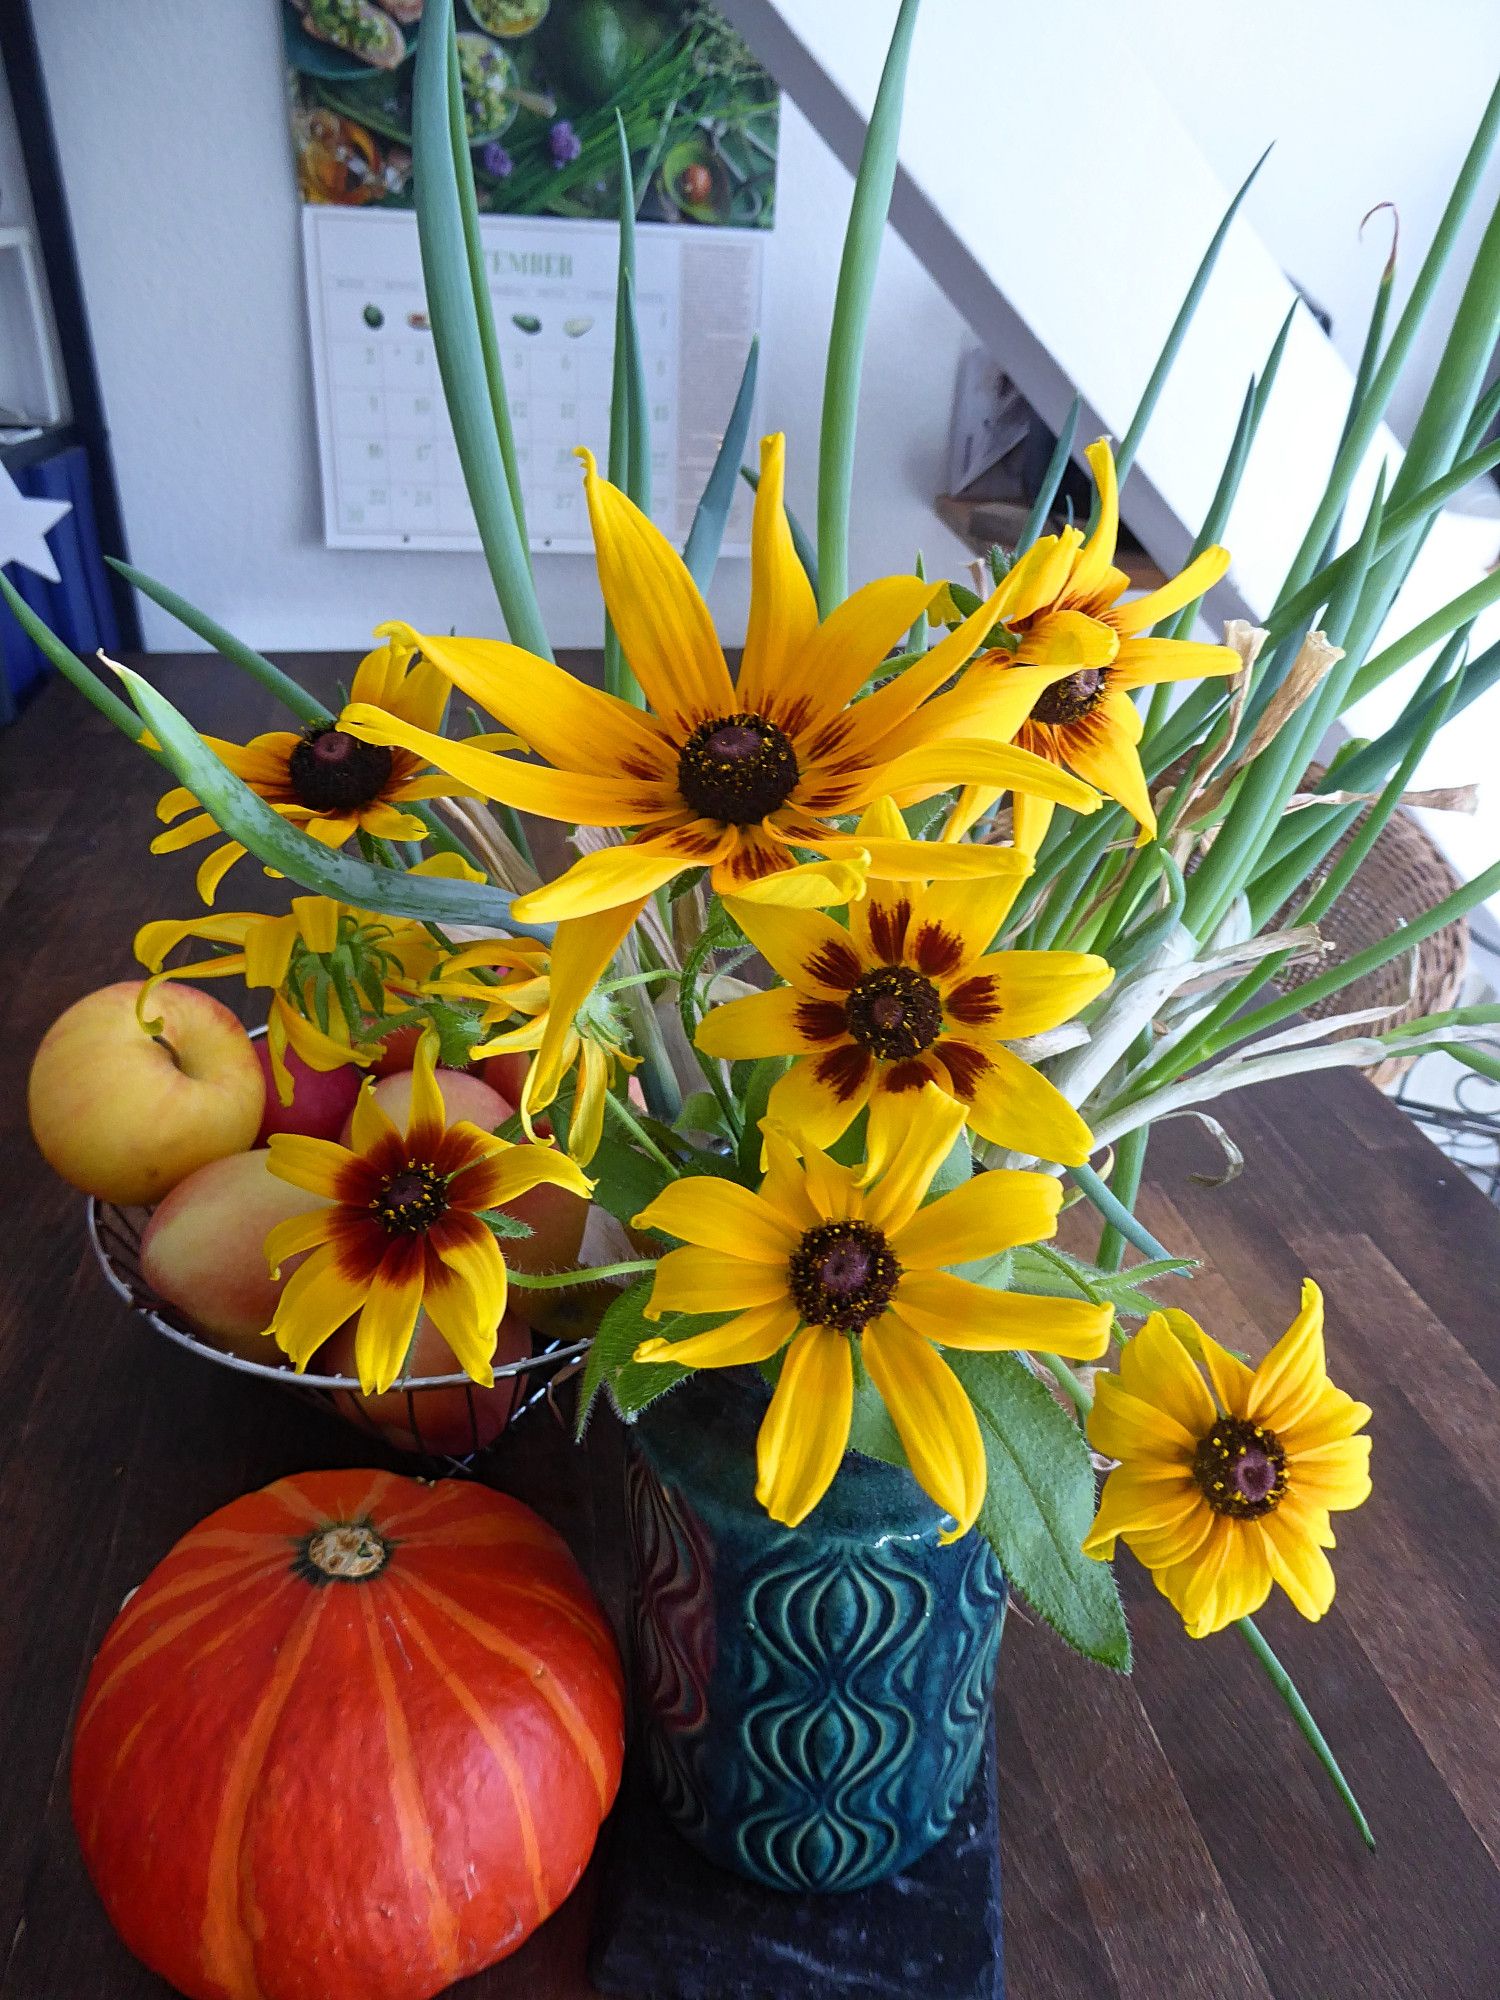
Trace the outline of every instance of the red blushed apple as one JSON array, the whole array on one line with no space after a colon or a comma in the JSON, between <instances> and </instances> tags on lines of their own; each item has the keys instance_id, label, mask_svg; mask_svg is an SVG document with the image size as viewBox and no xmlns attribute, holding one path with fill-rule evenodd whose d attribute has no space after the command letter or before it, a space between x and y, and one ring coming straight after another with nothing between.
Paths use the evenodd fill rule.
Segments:
<instances>
[{"instance_id":1,"label":"red blushed apple","mask_svg":"<svg viewBox=\"0 0 1500 2000\"><path fill-rule=\"evenodd\" d=\"M488 1390L473 1384L412 1392L397 1387L378 1395L339 1389L333 1397L345 1420L366 1432L373 1426L385 1441L398 1450L461 1458L489 1443L505 1429L523 1377L502 1376ZM457 1359L425 1312L419 1318L406 1369L409 1376L444 1376L461 1372ZM350 1319L319 1350L313 1365L320 1373L357 1377L355 1354L356 1320ZM530 1357L532 1350L531 1329L516 1313L507 1310L498 1329L494 1367Z\"/></svg>"},{"instance_id":2,"label":"red blushed apple","mask_svg":"<svg viewBox=\"0 0 1500 2000\"><path fill-rule=\"evenodd\" d=\"M336 1140L351 1113L364 1073L352 1064L327 1072L312 1069L289 1047L284 1054L284 1062L292 1081L292 1103L282 1105L271 1070L269 1044L264 1036L253 1042L265 1081L265 1108L256 1144L263 1147L273 1134L292 1134Z\"/></svg>"},{"instance_id":3,"label":"red blushed apple","mask_svg":"<svg viewBox=\"0 0 1500 2000\"><path fill-rule=\"evenodd\" d=\"M153 992L147 1012L162 1025L155 1038L142 1029L135 1012L142 982L120 982L87 995L65 1011L46 1034L31 1067L28 1104L32 1132L43 1155L62 1178L87 1193L121 1206L150 1205L207 1162L245 1151L254 1143L264 1109L265 1085L253 1043L235 1016L217 1000L190 986L168 981Z\"/></svg>"},{"instance_id":4,"label":"red blushed apple","mask_svg":"<svg viewBox=\"0 0 1500 2000\"><path fill-rule=\"evenodd\" d=\"M167 1195L154 1212L142 1238L140 1271L157 1296L180 1311L206 1339L241 1357L275 1367L283 1357L266 1333L285 1283L302 1257L288 1258L278 1280L270 1277L263 1244L274 1224L326 1205L320 1198L270 1173L267 1149L231 1155L198 1168Z\"/></svg>"},{"instance_id":5,"label":"red blushed apple","mask_svg":"<svg viewBox=\"0 0 1500 2000\"><path fill-rule=\"evenodd\" d=\"M465 1071L439 1068L435 1073L448 1122L467 1121L491 1133L513 1116L513 1106L478 1077ZM413 1089L413 1071L405 1070L381 1077L374 1087L375 1101L401 1132L406 1130ZM349 1145L352 1126L352 1113L343 1126L342 1142Z\"/></svg>"},{"instance_id":6,"label":"red blushed apple","mask_svg":"<svg viewBox=\"0 0 1500 2000\"><path fill-rule=\"evenodd\" d=\"M414 1025L394 1032L384 1040L381 1053L372 1065L373 1072L381 1077L412 1069L421 1032L420 1027Z\"/></svg>"}]
</instances>

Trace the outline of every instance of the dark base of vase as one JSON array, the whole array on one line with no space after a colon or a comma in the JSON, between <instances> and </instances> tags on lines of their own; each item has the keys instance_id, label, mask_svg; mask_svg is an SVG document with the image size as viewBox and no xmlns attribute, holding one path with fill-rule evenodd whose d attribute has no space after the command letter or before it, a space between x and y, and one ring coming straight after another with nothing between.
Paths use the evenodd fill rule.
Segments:
<instances>
[{"instance_id":1,"label":"dark base of vase","mask_svg":"<svg viewBox=\"0 0 1500 2000\"><path fill-rule=\"evenodd\" d=\"M674 1831L654 1800L640 1758L631 1758L602 1856L589 1971L598 1991L630 2000L853 2000L1004 2000L995 1750L989 1741L979 1776L948 1834L917 1864L889 1881L845 1894L793 1894L770 1889L712 1865Z\"/></svg>"}]
</instances>

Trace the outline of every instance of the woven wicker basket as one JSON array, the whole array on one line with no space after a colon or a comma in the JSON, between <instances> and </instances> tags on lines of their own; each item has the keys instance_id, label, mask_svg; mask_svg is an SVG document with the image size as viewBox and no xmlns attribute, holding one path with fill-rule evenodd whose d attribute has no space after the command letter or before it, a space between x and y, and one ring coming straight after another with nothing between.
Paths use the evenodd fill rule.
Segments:
<instances>
[{"instance_id":1,"label":"woven wicker basket","mask_svg":"<svg viewBox=\"0 0 1500 2000\"><path fill-rule=\"evenodd\" d=\"M1289 992L1329 966L1341 963L1387 936L1395 924L1422 916L1460 886L1458 878L1430 838L1406 810L1394 811L1365 860L1318 926L1329 948L1318 963L1287 967L1273 982L1279 992ZM1395 1009L1386 1020L1372 1025L1382 1032L1428 1014L1451 1008L1459 1001L1467 967L1469 927L1460 917L1417 944L1414 955L1403 954L1307 1009L1308 1018L1319 1019L1364 1008L1387 1007ZM1343 838L1272 922L1271 929L1289 919L1296 904L1327 877L1358 828ZM1386 1060L1366 1072L1379 1087L1386 1088L1402 1077L1415 1058ZM1337 1031L1336 1038L1358 1035L1369 1030L1353 1026ZM1322 776L1322 766L1313 765L1306 776L1309 786Z\"/></svg>"}]
</instances>

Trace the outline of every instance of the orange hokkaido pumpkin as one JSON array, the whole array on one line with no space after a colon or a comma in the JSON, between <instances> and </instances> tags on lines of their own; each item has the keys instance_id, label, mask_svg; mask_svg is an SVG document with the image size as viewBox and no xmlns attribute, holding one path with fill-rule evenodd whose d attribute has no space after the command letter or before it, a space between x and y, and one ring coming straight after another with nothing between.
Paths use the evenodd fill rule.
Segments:
<instances>
[{"instance_id":1,"label":"orange hokkaido pumpkin","mask_svg":"<svg viewBox=\"0 0 1500 2000\"><path fill-rule=\"evenodd\" d=\"M515 1950L576 1885L618 1787L624 1743L620 1661L605 1619L561 1539L519 1501L470 1483L426 1484L380 1471L337 1471L289 1477L227 1505L186 1534L127 1602L106 1636L84 1691L73 1747L72 1806L85 1861L113 1924L131 1950L192 2000L424 2000Z\"/></svg>"}]
</instances>

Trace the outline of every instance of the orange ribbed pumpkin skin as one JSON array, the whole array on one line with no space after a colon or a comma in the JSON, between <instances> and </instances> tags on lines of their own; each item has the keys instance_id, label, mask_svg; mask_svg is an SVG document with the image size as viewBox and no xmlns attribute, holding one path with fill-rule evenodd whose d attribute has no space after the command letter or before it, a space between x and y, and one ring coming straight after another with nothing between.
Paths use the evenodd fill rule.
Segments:
<instances>
[{"instance_id":1,"label":"orange ribbed pumpkin skin","mask_svg":"<svg viewBox=\"0 0 1500 2000\"><path fill-rule=\"evenodd\" d=\"M424 2000L516 1949L577 1883L618 1786L623 1752L622 1678L612 1634L564 1544L534 1513L510 1497L462 1481L430 1486L382 1471L295 1475L231 1503L184 1536L121 1610L96 1657L82 1700L73 1748L72 1807L85 1861L113 1924L131 1950L192 2000ZM358 1572L326 1577L312 1550Z\"/></svg>"}]
</instances>

